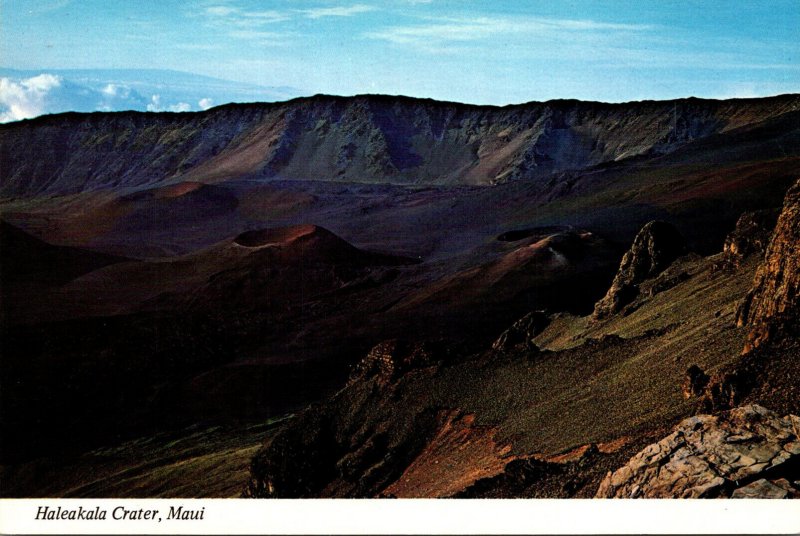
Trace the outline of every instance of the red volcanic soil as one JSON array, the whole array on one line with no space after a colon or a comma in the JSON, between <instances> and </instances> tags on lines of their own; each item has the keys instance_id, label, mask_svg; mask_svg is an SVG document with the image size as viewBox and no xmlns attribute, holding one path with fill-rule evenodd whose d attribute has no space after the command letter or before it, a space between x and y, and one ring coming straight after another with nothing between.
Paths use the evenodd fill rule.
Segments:
<instances>
[{"instance_id":1,"label":"red volcanic soil","mask_svg":"<svg viewBox=\"0 0 800 536\"><path fill-rule=\"evenodd\" d=\"M712 171L691 172L681 177L681 185L652 199L654 202L663 205L677 205L689 201L706 198L721 198L772 187L776 176L789 175L796 172L800 164L800 158L791 158L768 162L748 163L734 166L717 168Z\"/></svg>"},{"instance_id":2,"label":"red volcanic soil","mask_svg":"<svg viewBox=\"0 0 800 536\"><path fill-rule=\"evenodd\" d=\"M227 179L252 173L263 167L265 162L274 152L283 130L286 126L286 122L282 117L272 121L268 121L257 126L243 136L236 139L224 152L206 160L201 164L189 171L184 177L191 179L214 182L227 180Z\"/></svg>"},{"instance_id":3,"label":"red volcanic soil","mask_svg":"<svg viewBox=\"0 0 800 536\"><path fill-rule=\"evenodd\" d=\"M266 229L247 231L237 236L232 243L242 246L252 248L263 247L271 245L285 245L301 237L317 232L321 232L321 229L313 225L300 225L302 226L287 227L272 229Z\"/></svg>"},{"instance_id":4,"label":"red volcanic soil","mask_svg":"<svg viewBox=\"0 0 800 536\"><path fill-rule=\"evenodd\" d=\"M10 277L23 270L14 267L27 259L53 259L53 263L43 263L33 277L45 278L44 267L51 265L53 277L59 276L60 286L20 301L13 321L27 323L48 320L124 314L142 310L161 311L190 308L194 310L241 308L245 310L302 305L303 300L313 300L318 294L333 291L369 277L372 267L403 265L416 261L359 250L323 228L313 225L298 225L248 231L191 254L164 259L137 261L87 252L78 257L68 257L73 266L70 271L56 262L64 255L37 254L19 257L5 268ZM30 237L36 247L68 252L73 250L51 246Z\"/></svg>"},{"instance_id":5,"label":"red volcanic soil","mask_svg":"<svg viewBox=\"0 0 800 536\"><path fill-rule=\"evenodd\" d=\"M179 197L202 188L204 184L199 182L185 181L176 184L163 187L153 190L154 197L158 199Z\"/></svg>"},{"instance_id":6,"label":"red volcanic soil","mask_svg":"<svg viewBox=\"0 0 800 536\"><path fill-rule=\"evenodd\" d=\"M289 190L276 186L267 184L249 187L239 198L239 212L241 216L250 220L267 221L303 213L311 208L317 199L314 195L306 192Z\"/></svg>"},{"instance_id":7,"label":"red volcanic soil","mask_svg":"<svg viewBox=\"0 0 800 536\"><path fill-rule=\"evenodd\" d=\"M459 415L457 411L449 411L443 415L441 426L423 450L396 481L383 491L381 495L405 498L448 497L454 495L482 478L490 478L502 472L507 464L515 458L511 453L511 444L499 444L495 438L496 428L476 425L474 415Z\"/></svg>"},{"instance_id":8,"label":"red volcanic soil","mask_svg":"<svg viewBox=\"0 0 800 536\"><path fill-rule=\"evenodd\" d=\"M613 248L608 243L588 232L567 231L554 233L543 238L534 233L516 248L497 259L460 272L432 283L397 305L396 310L410 310L418 308L465 307L478 307L482 309L494 303L519 303L531 298L540 306L570 309L591 300L592 295L613 270Z\"/></svg>"}]
</instances>

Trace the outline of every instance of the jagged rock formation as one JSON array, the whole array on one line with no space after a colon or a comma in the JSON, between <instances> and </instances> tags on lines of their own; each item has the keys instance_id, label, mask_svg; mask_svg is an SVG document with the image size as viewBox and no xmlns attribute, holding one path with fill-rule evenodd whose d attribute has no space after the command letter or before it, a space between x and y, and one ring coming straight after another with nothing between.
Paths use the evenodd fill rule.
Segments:
<instances>
[{"instance_id":1,"label":"jagged rock formation","mask_svg":"<svg viewBox=\"0 0 800 536\"><path fill-rule=\"evenodd\" d=\"M780 210L776 208L743 213L738 219L734 229L727 236L724 243L722 256L712 267L711 271L727 270L729 271L738 269L743 261L752 255L763 255L768 245L775 227Z\"/></svg>"},{"instance_id":2,"label":"jagged rock formation","mask_svg":"<svg viewBox=\"0 0 800 536\"><path fill-rule=\"evenodd\" d=\"M492 349L504 351L517 347L521 347L526 350L531 351L538 351L538 347L534 344L533 339L546 328L550 321L549 315L542 311L534 311L527 314L517 321L500 335L492 345Z\"/></svg>"},{"instance_id":3,"label":"jagged rock formation","mask_svg":"<svg viewBox=\"0 0 800 536\"><path fill-rule=\"evenodd\" d=\"M737 314L737 325L751 328L744 351L746 353L776 337L796 336L798 327L798 313L800 313L800 256L797 251L800 240L800 179L787 192L784 204L763 262L756 274L753 287L746 297Z\"/></svg>"},{"instance_id":4,"label":"jagged rock formation","mask_svg":"<svg viewBox=\"0 0 800 536\"><path fill-rule=\"evenodd\" d=\"M378 343L369 352L354 368L350 378L350 383L368 378L375 377L380 385L386 385L402 374L413 368L431 365L434 361L435 349L427 342L408 342L403 340L393 339Z\"/></svg>"},{"instance_id":5,"label":"jagged rock formation","mask_svg":"<svg viewBox=\"0 0 800 536\"><path fill-rule=\"evenodd\" d=\"M509 180L542 177L554 172L578 169L641 155L669 153L689 142L767 120L800 109L800 98L796 94L765 99L725 101L686 100L616 104L570 101L555 101L503 107L475 106L398 97L374 96L340 97L318 96L271 104L226 105L202 113L178 114L115 113L59 114L0 126L0 167L4 174L0 197L13 197L73 193L105 187L134 187L155 184L166 179L208 182L247 177L411 184L491 184Z\"/></svg>"},{"instance_id":6,"label":"jagged rock formation","mask_svg":"<svg viewBox=\"0 0 800 536\"><path fill-rule=\"evenodd\" d=\"M699 415L683 420L668 437L647 447L635 456L623 467L607 475L596 493L596 497L639 498L687 498L743 496L774 497L776 487L783 489L786 494L797 494L800 490L795 482L799 479L800 443L798 436L800 417L789 415L782 417L760 406L753 405L736 408L719 416Z\"/></svg>"},{"instance_id":7,"label":"jagged rock formation","mask_svg":"<svg viewBox=\"0 0 800 536\"><path fill-rule=\"evenodd\" d=\"M737 222L734 230L726 238L723 248L723 254L742 258L752 254L763 253L766 249L777 221L779 210L775 209L769 209L752 212L744 212Z\"/></svg>"},{"instance_id":8,"label":"jagged rock formation","mask_svg":"<svg viewBox=\"0 0 800 536\"><path fill-rule=\"evenodd\" d=\"M652 221L645 225L637 235L631 247L623 257L618 271L606 295L595 306L593 318L599 320L619 312L639 295L639 283L656 276L666 269L673 261L686 252L685 241L679 232L670 224L658 221Z\"/></svg>"},{"instance_id":9,"label":"jagged rock formation","mask_svg":"<svg viewBox=\"0 0 800 536\"><path fill-rule=\"evenodd\" d=\"M756 273L753 286L739 307L737 313L737 325L750 327L740 361L713 374L700 400L706 410L714 411L726 409L745 402L767 402L772 407L781 408L785 411L797 411L800 387L796 379L800 371L797 357L800 353L800 341L798 327L800 323L800 298L797 293L800 282L800 259L796 253L800 237L800 180L789 191L763 261Z\"/></svg>"},{"instance_id":10,"label":"jagged rock formation","mask_svg":"<svg viewBox=\"0 0 800 536\"><path fill-rule=\"evenodd\" d=\"M713 412L731 409L740 403L753 386L755 378L742 371L740 367L733 366L730 370L724 369L712 375L708 380L700 396L700 406L705 411Z\"/></svg>"},{"instance_id":11,"label":"jagged rock formation","mask_svg":"<svg viewBox=\"0 0 800 536\"><path fill-rule=\"evenodd\" d=\"M792 394L798 391L797 382L792 380L797 375L798 329L800 322L800 298L797 293L800 282L800 263L796 249L800 235L800 180L789 191L763 261L756 272L753 286L737 310L736 321L738 327L749 326L750 330L742 352L744 356L740 362L717 371L709 380L701 397L701 404L706 411L717 411L731 408L747 400L759 400L764 398L787 409L794 408L796 404L786 402L798 398ZM748 252L757 252L765 242L764 235L772 220L771 211L763 211L753 214L744 214L740 219L736 229L726 241L725 256L715 268L735 268Z\"/></svg>"}]
</instances>

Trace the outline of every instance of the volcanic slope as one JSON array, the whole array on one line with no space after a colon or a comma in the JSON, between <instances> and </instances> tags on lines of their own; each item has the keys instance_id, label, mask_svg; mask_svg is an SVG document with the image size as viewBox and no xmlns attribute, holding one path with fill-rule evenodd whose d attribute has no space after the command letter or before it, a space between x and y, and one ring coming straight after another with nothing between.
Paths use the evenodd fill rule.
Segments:
<instances>
[{"instance_id":1,"label":"volcanic slope","mask_svg":"<svg viewBox=\"0 0 800 536\"><path fill-rule=\"evenodd\" d=\"M547 326L529 333L529 343L516 345L497 342L493 348L461 360L394 346L376 348L365 359L384 363L379 368L364 365L345 388L326 403L309 408L270 440L254 460L250 493L256 496L302 497L445 496L495 497L516 496L561 497L593 497L601 479L674 423L701 408L698 398L687 398L681 393L687 369L694 365L711 375L737 363L748 330L736 327L736 309L747 292L760 259L755 254L743 260L735 269L717 269L724 253L705 258L690 253L639 284L639 295L624 311L600 320L566 314L551 315Z\"/></svg>"},{"instance_id":2,"label":"volcanic slope","mask_svg":"<svg viewBox=\"0 0 800 536\"><path fill-rule=\"evenodd\" d=\"M326 228L357 246L423 258L476 265L497 252L490 248L494 237L508 231L556 225L586 229L623 244L630 241L643 223L656 218L673 222L695 248L707 254L715 250L741 212L777 206L793 179L800 157L800 112L792 110L797 97L787 96L773 101L691 101L701 117L724 110L733 118L725 130L670 145L667 153L650 149L642 155L595 165L590 161L567 171L536 167L536 176L525 176L490 188L446 185L404 186L389 175L366 184L367 175L336 180L336 174L322 164L306 177L228 173L216 184L204 184L187 176L142 170L146 178L128 181L120 171L109 184L92 183L76 189L61 188L54 175L40 179L54 186L41 191L42 195L18 190L17 183L33 187L45 170L28 170L23 149L8 144L1 178L5 194L0 206L4 219L48 242L93 249L130 257L160 257L189 253L249 229L312 223ZM147 154L110 153L93 146L81 149L92 162L115 159L97 173L124 166L130 157L129 171L146 164ZM109 137L132 131L125 115L62 116L64 133L75 121L98 121ZM0 149L25 133L38 136L54 135L50 126L33 121L0 130ZM154 114L137 119L155 137L165 120L179 125L212 117ZM670 103L613 105L623 124L645 121L643 114ZM487 114L485 130L508 109L478 108ZM69 174L69 162L53 158L51 172ZM421 110L435 110L444 104L420 101ZM183 143L181 138L163 143L163 150L171 150ZM611 135L622 126L596 132L599 139ZM63 182L72 186L95 175L86 175ZM203 130L205 139L216 139L215 130ZM449 172L463 175L467 171L453 167ZM590 107L591 103L572 103L576 108Z\"/></svg>"},{"instance_id":3,"label":"volcanic slope","mask_svg":"<svg viewBox=\"0 0 800 536\"><path fill-rule=\"evenodd\" d=\"M0 289L2 289L2 301L0 307L2 323L18 320L19 309L18 305L51 293L60 286L82 275L112 264L123 262L130 259L82 249L52 245L38 239L18 228L0 219Z\"/></svg>"},{"instance_id":4,"label":"volcanic slope","mask_svg":"<svg viewBox=\"0 0 800 536\"><path fill-rule=\"evenodd\" d=\"M80 249L55 246L42 241L4 221L0 221L0 250L3 260L0 266L0 281L4 286L21 281L34 281L42 283L56 284L63 283L104 266L124 261L128 259Z\"/></svg>"},{"instance_id":5,"label":"volcanic slope","mask_svg":"<svg viewBox=\"0 0 800 536\"><path fill-rule=\"evenodd\" d=\"M415 260L359 250L324 229L309 225L248 231L205 250L177 258L154 261L112 259L118 261L34 294L10 281L3 289L4 304L2 382L4 438L17 437L2 444L5 459L34 454L65 428L77 431L61 441L66 452L90 443L110 432L126 435L125 427L143 429L230 414L247 417L279 414L326 392L347 367L337 356L369 346L361 332L350 333L349 326L395 298L372 290L396 276L396 271L415 264ZM68 250L29 240L56 251Z\"/></svg>"}]
</instances>

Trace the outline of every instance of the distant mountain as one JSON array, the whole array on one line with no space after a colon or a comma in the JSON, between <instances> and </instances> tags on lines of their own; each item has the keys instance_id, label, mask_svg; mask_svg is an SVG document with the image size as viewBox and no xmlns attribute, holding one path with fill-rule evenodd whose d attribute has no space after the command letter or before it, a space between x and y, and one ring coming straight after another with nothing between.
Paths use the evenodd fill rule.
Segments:
<instances>
[{"instance_id":1,"label":"distant mountain","mask_svg":"<svg viewBox=\"0 0 800 536\"><path fill-rule=\"evenodd\" d=\"M225 80L194 74L168 70L99 70L95 69L75 70L44 69L40 70L20 70L0 68L0 122L9 122L45 114L72 111L80 112L133 110L140 111L196 111L231 102L282 101L301 95L301 90L289 87L268 87Z\"/></svg>"},{"instance_id":2,"label":"distant mountain","mask_svg":"<svg viewBox=\"0 0 800 536\"><path fill-rule=\"evenodd\" d=\"M28 197L42 194L55 195L107 188L151 186L166 180L217 182L239 179L278 179L416 185L486 185L519 180L533 182L556 173L604 165L642 156L666 155L704 143L724 148L739 139L795 136L800 95L723 101L690 99L613 104L573 101L554 101L503 107L479 106L397 97L369 95L353 97L318 96L271 104L230 105L195 114L150 114L130 113L52 116L3 126L0 141L0 167L4 174L0 194L6 197ZM796 145L788 139L755 151L764 158L767 150L784 157ZM739 160L750 158L747 144L737 152ZM707 162L710 147L701 148L700 158ZM767 131L747 134L758 125Z\"/></svg>"}]
</instances>

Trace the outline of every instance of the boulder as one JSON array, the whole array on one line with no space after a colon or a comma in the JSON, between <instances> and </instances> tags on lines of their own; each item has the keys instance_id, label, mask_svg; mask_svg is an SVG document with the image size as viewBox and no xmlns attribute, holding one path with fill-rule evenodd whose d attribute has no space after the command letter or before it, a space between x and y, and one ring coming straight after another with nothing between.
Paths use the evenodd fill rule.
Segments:
<instances>
[{"instance_id":1,"label":"boulder","mask_svg":"<svg viewBox=\"0 0 800 536\"><path fill-rule=\"evenodd\" d=\"M669 223L657 221L648 222L639 232L631 247L624 255L617 273L606 295L595 306L593 318L597 320L610 316L620 311L639 295L639 284L658 275L668 267L679 257L687 252L685 240L677 229Z\"/></svg>"},{"instance_id":2,"label":"boulder","mask_svg":"<svg viewBox=\"0 0 800 536\"><path fill-rule=\"evenodd\" d=\"M787 482L797 480L797 464L800 460L799 416L791 415L782 417L758 405L750 405L736 408L718 415L698 415L684 420L664 439L647 447L630 459L626 465L613 472L609 472L598 488L596 497L637 498L689 498L744 496L758 492L753 484L763 478L776 480L789 476ZM769 486L763 485L763 493L770 497L776 491ZM790 484L791 493L797 491L794 484Z\"/></svg>"},{"instance_id":3,"label":"boulder","mask_svg":"<svg viewBox=\"0 0 800 536\"><path fill-rule=\"evenodd\" d=\"M735 490L730 498L741 498L762 499L766 498L773 499L777 499L794 498L800 496L800 492L796 489L785 479L780 479L773 481L765 479L760 479L756 481Z\"/></svg>"}]
</instances>

